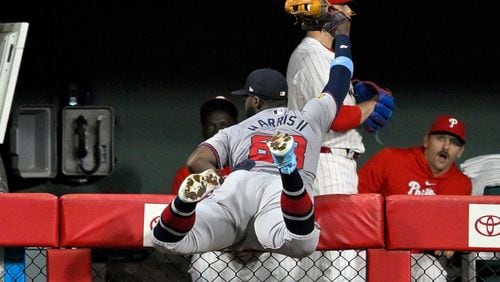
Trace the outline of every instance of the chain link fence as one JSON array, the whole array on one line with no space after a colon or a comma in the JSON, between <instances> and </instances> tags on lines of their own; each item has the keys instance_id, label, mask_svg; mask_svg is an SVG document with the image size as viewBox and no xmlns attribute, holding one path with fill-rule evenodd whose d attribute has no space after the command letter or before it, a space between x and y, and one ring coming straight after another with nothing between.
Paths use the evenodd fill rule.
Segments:
<instances>
[{"instance_id":1,"label":"chain link fence","mask_svg":"<svg viewBox=\"0 0 500 282\"><path fill-rule=\"evenodd\" d=\"M4 248L0 247L0 281L27 281L42 282L47 281L46 261L47 257L46 249L33 247L34 248Z\"/></svg>"},{"instance_id":2,"label":"chain link fence","mask_svg":"<svg viewBox=\"0 0 500 282\"><path fill-rule=\"evenodd\" d=\"M366 281L366 258L364 250L329 251L317 252L306 258L298 259L287 257L276 253L260 252L211 252L196 254L189 256L179 256L163 254L152 250L93 250L93 281L100 281L250 281Z\"/></svg>"},{"instance_id":3,"label":"chain link fence","mask_svg":"<svg viewBox=\"0 0 500 282\"><path fill-rule=\"evenodd\" d=\"M152 249L92 249L92 271L93 281L234 281L366 281L366 254L365 250L319 251L306 258L296 259L274 253L258 252L212 252L183 256L163 254ZM492 252L456 252L451 258L425 253L413 254L411 259L412 273L412 281L466 281L483 282L500 281L500 253ZM43 248L0 248L0 281L33 281L38 282L47 281L47 272L46 268L47 250Z\"/></svg>"},{"instance_id":4,"label":"chain link fence","mask_svg":"<svg viewBox=\"0 0 500 282\"><path fill-rule=\"evenodd\" d=\"M366 281L366 252L361 250L325 251L317 252L307 258L295 259L274 253L256 252L211 252L185 256L166 255L152 250L142 250L138 251L128 250L101 250L100 258L94 258L93 271L94 281L271 281L354 281L359 282ZM443 256L435 256L429 253L412 254L412 281L422 282L427 281L500 281L500 254L489 252L456 252L450 259Z\"/></svg>"},{"instance_id":5,"label":"chain link fence","mask_svg":"<svg viewBox=\"0 0 500 282\"><path fill-rule=\"evenodd\" d=\"M428 281L472 281L485 282L500 281L500 253L490 252L455 252L453 256L449 258L442 255L436 256L431 253L415 254L412 255L412 280L421 282Z\"/></svg>"}]
</instances>

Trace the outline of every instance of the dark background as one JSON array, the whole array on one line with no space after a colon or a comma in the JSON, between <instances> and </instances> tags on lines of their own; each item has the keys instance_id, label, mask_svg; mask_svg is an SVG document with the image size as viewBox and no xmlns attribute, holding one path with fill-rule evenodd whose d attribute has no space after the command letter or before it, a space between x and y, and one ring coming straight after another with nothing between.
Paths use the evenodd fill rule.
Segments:
<instances>
[{"instance_id":1,"label":"dark background","mask_svg":"<svg viewBox=\"0 0 500 282\"><path fill-rule=\"evenodd\" d=\"M92 1L73 1L62 4L1 3L0 22L29 22L30 26L12 109L24 105L53 105L60 109L66 105L68 84L76 82L82 91L91 93L91 104L112 106L116 115L115 148L117 163L111 176L91 180L85 184L69 183L60 173L55 179L20 179L9 169L10 155L7 144L3 145L2 152L8 171L9 188L14 191L44 191L59 194L82 192L127 193L167 193L174 173L183 163L189 153L201 140L198 107L205 99L217 95L225 95L242 86L247 74L255 68L271 67L285 73L289 56L304 34L295 24L295 20L283 10L284 1L174 1L129 3L117 2L103 4ZM358 1L351 5L358 15L353 18L351 38L355 65L354 78L371 80L392 90L396 98L397 108L392 122L378 134L383 144L376 143L373 135L364 134L367 152L360 160L360 164L384 146L405 146L418 145L434 117L441 113L452 113L464 120L468 127L466 152L459 162L478 155L499 153L500 129L499 98L500 83L498 78L500 26L494 1L475 1L464 6L441 1L425 4L415 1ZM242 111L242 101L236 100L237 104Z\"/></svg>"}]
</instances>

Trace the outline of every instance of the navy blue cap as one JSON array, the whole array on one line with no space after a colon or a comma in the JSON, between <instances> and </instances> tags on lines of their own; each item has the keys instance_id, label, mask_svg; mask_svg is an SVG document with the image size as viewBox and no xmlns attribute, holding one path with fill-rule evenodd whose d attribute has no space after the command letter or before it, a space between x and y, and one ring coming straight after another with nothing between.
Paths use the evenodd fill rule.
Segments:
<instances>
[{"instance_id":1,"label":"navy blue cap","mask_svg":"<svg viewBox=\"0 0 500 282\"><path fill-rule=\"evenodd\" d=\"M248 75L244 88L242 89L231 92L232 95L237 95L241 96L246 95L253 95L261 97L265 99L287 99L287 93L288 89L286 80L284 76L279 72L275 70L268 68L264 68L255 70Z\"/></svg>"}]
</instances>

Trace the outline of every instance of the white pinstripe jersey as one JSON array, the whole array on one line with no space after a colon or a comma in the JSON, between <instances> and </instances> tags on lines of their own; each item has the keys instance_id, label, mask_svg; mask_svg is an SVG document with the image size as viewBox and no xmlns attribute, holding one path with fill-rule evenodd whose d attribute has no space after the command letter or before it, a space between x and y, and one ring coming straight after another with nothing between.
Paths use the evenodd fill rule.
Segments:
<instances>
[{"instance_id":1,"label":"white pinstripe jersey","mask_svg":"<svg viewBox=\"0 0 500 282\"><path fill-rule=\"evenodd\" d=\"M307 102L316 96L321 93L329 78L330 64L333 59L335 54L324 46L318 41L310 37L305 37L293 52L289 60L287 74L286 72L289 93L288 100L288 107L291 109L302 109ZM323 140L323 146L333 148L346 148L351 149L359 153L364 153L365 150L360 133L353 129L346 132L335 132L330 130ZM344 101L345 105L355 105L355 98L351 95L347 95Z\"/></svg>"},{"instance_id":2,"label":"white pinstripe jersey","mask_svg":"<svg viewBox=\"0 0 500 282\"><path fill-rule=\"evenodd\" d=\"M332 51L323 46L318 40L310 37L305 37L293 52L288 63L287 76L288 90L289 88L288 107L291 109L301 109L309 100L313 98L319 93L321 93L329 78L330 64L335 55ZM352 129L345 132L336 132L331 130L324 136L322 146L331 148L336 153L330 154L321 154L319 161L316 180L314 186L315 194L331 194L335 193L348 194L357 193L358 179L356 171L356 161L345 157L347 148L359 153L364 153L365 149L361 135L356 129ZM344 105L355 105L355 99L352 94L348 94L344 101Z\"/></svg>"},{"instance_id":3,"label":"white pinstripe jersey","mask_svg":"<svg viewBox=\"0 0 500 282\"><path fill-rule=\"evenodd\" d=\"M233 167L237 164L248 159L256 161L256 166L250 170L263 171L278 174L278 170L273 163L271 155L264 141L278 131L294 136L295 146L295 151L297 158L297 166L302 176L304 184L310 189L313 183L316 172L322 137L329 128L336 113L337 107L332 96L324 94L308 102L302 111L296 110L290 110L285 107L266 109L233 126L223 129L211 138L202 143L212 148L222 167L228 164Z\"/></svg>"}]
</instances>

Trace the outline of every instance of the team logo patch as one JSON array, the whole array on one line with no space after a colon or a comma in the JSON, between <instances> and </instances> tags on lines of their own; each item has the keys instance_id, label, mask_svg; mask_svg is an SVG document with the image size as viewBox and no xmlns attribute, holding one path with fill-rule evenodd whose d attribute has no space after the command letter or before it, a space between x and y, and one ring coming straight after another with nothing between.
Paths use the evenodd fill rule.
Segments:
<instances>
[{"instance_id":1,"label":"team logo patch","mask_svg":"<svg viewBox=\"0 0 500 282\"><path fill-rule=\"evenodd\" d=\"M151 238L152 236L152 231L160 219L161 214L167 205L165 204L154 204L146 203L144 206L144 211L143 234L143 247L153 247Z\"/></svg>"},{"instance_id":2,"label":"team logo patch","mask_svg":"<svg viewBox=\"0 0 500 282\"><path fill-rule=\"evenodd\" d=\"M484 204L469 204L469 247L493 247L497 248L500 247L500 205Z\"/></svg>"}]
</instances>

